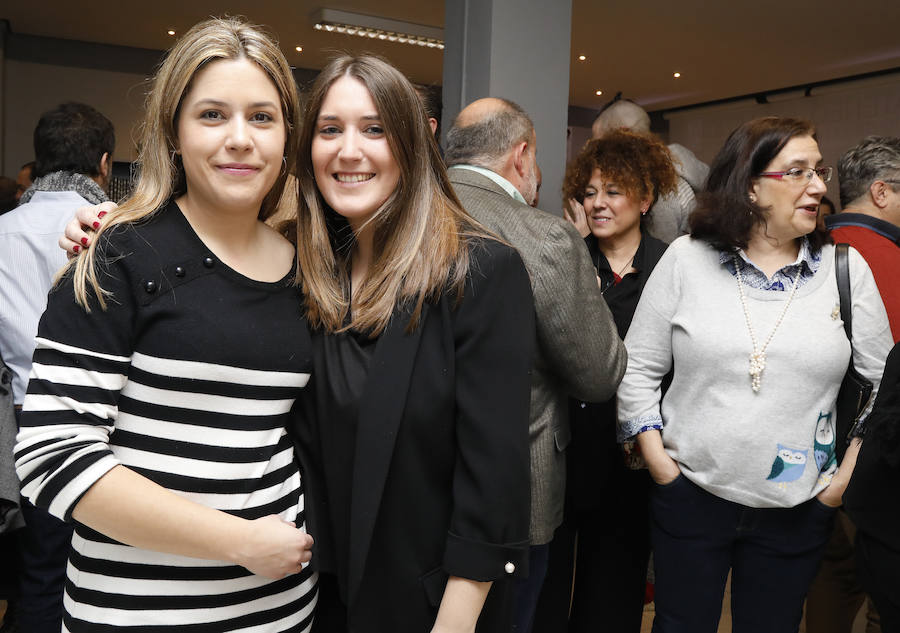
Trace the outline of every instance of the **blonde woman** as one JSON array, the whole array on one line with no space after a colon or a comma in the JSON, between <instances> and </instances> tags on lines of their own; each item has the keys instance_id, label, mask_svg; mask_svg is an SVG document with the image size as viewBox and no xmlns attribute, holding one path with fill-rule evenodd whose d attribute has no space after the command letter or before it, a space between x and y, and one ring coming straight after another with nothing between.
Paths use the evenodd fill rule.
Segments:
<instances>
[{"instance_id":1,"label":"blonde woman","mask_svg":"<svg viewBox=\"0 0 900 633\"><path fill-rule=\"evenodd\" d=\"M295 157L298 103L290 69L275 43L258 29L239 20L209 20L183 35L160 68L148 99L141 146L141 175L133 197L105 218L87 252L62 277L43 317L16 450L16 463L24 494L35 504L76 525L66 587L64 630L75 632L137 626L144 630L302 631L310 628L315 600L315 576L307 565L311 540L303 529L303 499L299 467L284 428L287 417L310 372L310 342L294 281L295 248L261 221L274 212Z\"/></svg>"}]
</instances>

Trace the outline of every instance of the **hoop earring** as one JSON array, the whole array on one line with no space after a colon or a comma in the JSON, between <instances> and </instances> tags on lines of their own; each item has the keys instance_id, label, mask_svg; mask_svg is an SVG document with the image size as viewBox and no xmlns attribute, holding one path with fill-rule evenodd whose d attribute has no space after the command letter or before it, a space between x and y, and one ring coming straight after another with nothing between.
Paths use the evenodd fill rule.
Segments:
<instances>
[{"instance_id":1,"label":"hoop earring","mask_svg":"<svg viewBox=\"0 0 900 633\"><path fill-rule=\"evenodd\" d=\"M282 156L283 165L280 176L281 175L282 176L286 175L287 171L286 160L286 156Z\"/></svg>"}]
</instances>

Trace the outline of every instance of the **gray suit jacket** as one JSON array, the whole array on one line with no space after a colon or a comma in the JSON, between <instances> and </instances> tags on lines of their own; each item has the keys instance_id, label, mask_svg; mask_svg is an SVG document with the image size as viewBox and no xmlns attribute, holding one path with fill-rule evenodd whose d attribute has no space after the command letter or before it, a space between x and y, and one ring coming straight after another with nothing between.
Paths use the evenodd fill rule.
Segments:
<instances>
[{"instance_id":1,"label":"gray suit jacket","mask_svg":"<svg viewBox=\"0 0 900 633\"><path fill-rule=\"evenodd\" d=\"M516 200L490 179L470 170L449 169L450 179L457 195L468 213L519 251L530 276L536 315L536 347L532 381L530 417L531 487L531 516L530 537L532 545L548 543L562 520L565 491L565 449L571 437L567 407L568 395L591 402L602 402L613 396L626 368L626 352L596 281L596 275L583 242L576 229L563 219L532 208Z\"/></svg>"}]
</instances>

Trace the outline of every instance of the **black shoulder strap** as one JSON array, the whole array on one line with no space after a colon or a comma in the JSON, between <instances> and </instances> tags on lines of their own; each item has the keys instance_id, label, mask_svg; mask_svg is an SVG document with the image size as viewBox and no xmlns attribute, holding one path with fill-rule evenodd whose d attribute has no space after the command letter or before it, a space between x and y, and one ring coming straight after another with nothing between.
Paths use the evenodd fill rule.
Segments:
<instances>
[{"instance_id":1,"label":"black shoulder strap","mask_svg":"<svg viewBox=\"0 0 900 633\"><path fill-rule=\"evenodd\" d=\"M849 275L849 261L848 254L849 244L843 243L835 244L835 272L836 276L840 302L840 312L847 338L852 341L852 316L851 293Z\"/></svg>"}]
</instances>

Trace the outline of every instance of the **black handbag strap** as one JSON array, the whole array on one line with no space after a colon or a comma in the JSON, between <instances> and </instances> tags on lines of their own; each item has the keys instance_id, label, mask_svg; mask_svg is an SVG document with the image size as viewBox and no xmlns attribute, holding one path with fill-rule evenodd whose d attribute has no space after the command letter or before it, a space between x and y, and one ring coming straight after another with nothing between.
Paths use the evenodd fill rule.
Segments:
<instances>
[{"instance_id":1,"label":"black handbag strap","mask_svg":"<svg viewBox=\"0 0 900 633\"><path fill-rule=\"evenodd\" d=\"M852 341L852 315L851 294L849 274L849 260L848 253L850 244L844 243L835 244L835 271L839 295L840 305L840 314L848 340Z\"/></svg>"}]
</instances>

